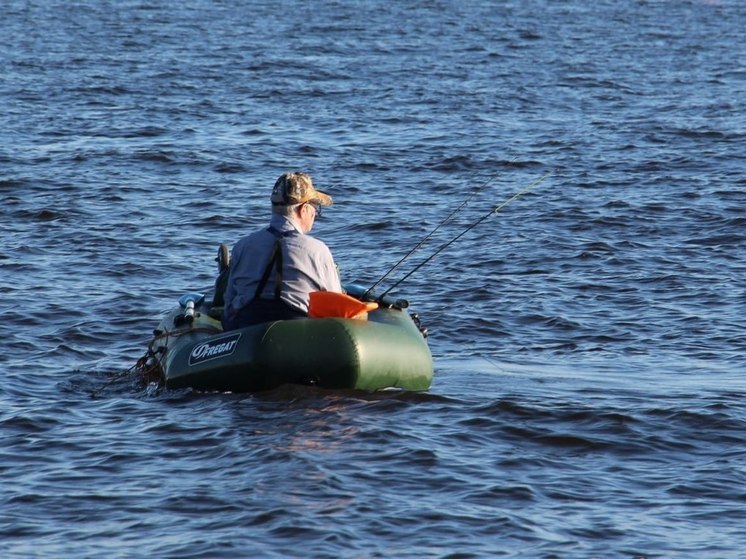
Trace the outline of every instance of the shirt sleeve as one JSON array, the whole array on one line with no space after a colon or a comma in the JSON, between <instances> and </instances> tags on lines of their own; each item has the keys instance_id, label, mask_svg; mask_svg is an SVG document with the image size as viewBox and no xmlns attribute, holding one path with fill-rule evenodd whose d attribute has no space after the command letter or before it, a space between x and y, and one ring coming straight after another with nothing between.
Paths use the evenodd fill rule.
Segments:
<instances>
[{"instance_id":1,"label":"shirt sleeve","mask_svg":"<svg viewBox=\"0 0 746 559\"><path fill-rule=\"evenodd\" d=\"M328 247L326 247L326 252L323 264L321 268L322 274L319 279L320 283L320 287L324 290L338 293L342 292L341 280L340 280L338 268Z\"/></svg>"}]
</instances>

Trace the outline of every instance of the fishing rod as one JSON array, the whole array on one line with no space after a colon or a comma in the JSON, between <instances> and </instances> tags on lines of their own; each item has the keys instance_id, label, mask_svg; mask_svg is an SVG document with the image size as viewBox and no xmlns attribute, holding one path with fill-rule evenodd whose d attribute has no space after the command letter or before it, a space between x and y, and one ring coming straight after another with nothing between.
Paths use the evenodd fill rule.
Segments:
<instances>
[{"instance_id":1,"label":"fishing rod","mask_svg":"<svg viewBox=\"0 0 746 559\"><path fill-rule=\"evenodd\" d=\"M363 293L362 298L364 299L410 256L424 244L444 225L453 219L454 216L459 212L480 192L485 188L499 176L501 172L497 172L486 181L475 189L469 196L428 234L422 239L397 262L379 279ZM517 159L516 155L509 163L513 163Z\"/></svg>"},{"instance_id":2,"label":"fishing rod","mask_svg":"<svg viewBox=\"0 0 746 559\"><path fill-rule=\"evenodd\" d=\"M465 229L455 237L441 245L437 250L380 295L377 300L382 300L389 292L402 283L440 253L487 219L498 212L507 205L535 188L554 173L550 171L537 179L523 189L493 208L484 215L472 223Z\"/></svg>"}]
</instances>

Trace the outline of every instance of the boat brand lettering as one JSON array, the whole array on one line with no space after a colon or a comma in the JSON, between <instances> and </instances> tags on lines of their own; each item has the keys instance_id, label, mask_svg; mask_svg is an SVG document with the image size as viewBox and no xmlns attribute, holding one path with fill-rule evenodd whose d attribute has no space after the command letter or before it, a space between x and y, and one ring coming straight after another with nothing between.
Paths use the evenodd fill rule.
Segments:
<instances>
[{"instance_id":1,"label":"boat brand lettering","mask_svg":"<svg viewBox=\"0 0 746 559\"><path fill-rule=\"evenodd\" d=\"M234 353L241 335L240 332L231 335L209 340L199 344L193 348L189 358L189 365L192 366L214 359L228 356Z\"/></svg>"}]
</instances>

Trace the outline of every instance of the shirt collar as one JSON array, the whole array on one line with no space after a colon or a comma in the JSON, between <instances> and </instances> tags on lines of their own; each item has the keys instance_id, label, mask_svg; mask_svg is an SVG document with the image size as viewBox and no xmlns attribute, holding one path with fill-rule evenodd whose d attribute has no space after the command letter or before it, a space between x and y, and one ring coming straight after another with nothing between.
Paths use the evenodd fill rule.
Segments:
<instances>
[{"instance_id":1,"label":"shirt collar","mask_svg":"<svg viewBox=\"0 0 746 559\"><path fill-rule=\"evenodd\" d=\"M271 220L270 225L276 229L281 232L289 231L295 229L299 233L303 234L303 232L298 224L290 218L284 215L278 214L273 214Z\"/></svg>"}]
</instances>

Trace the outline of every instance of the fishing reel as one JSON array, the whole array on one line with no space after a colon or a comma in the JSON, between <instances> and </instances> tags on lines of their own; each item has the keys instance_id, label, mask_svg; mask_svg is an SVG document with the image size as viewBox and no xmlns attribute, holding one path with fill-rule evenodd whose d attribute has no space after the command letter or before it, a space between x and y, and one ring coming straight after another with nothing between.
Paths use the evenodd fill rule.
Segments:
<instances>
[{"instance_id":1,"label":"fishing reel","mask_svg":"<svg viewBox=\"0 0 746 559\"><path fill-rule=\"evenodd\" d=\"M402 310L409 307L409 302L405 299L398 299L385 295L379 296L363 286L359 284L348 284L344 286L346 294L365 302L374 302L378 303L380 307L391 308Z\"/></svg>"}]
</instances>

